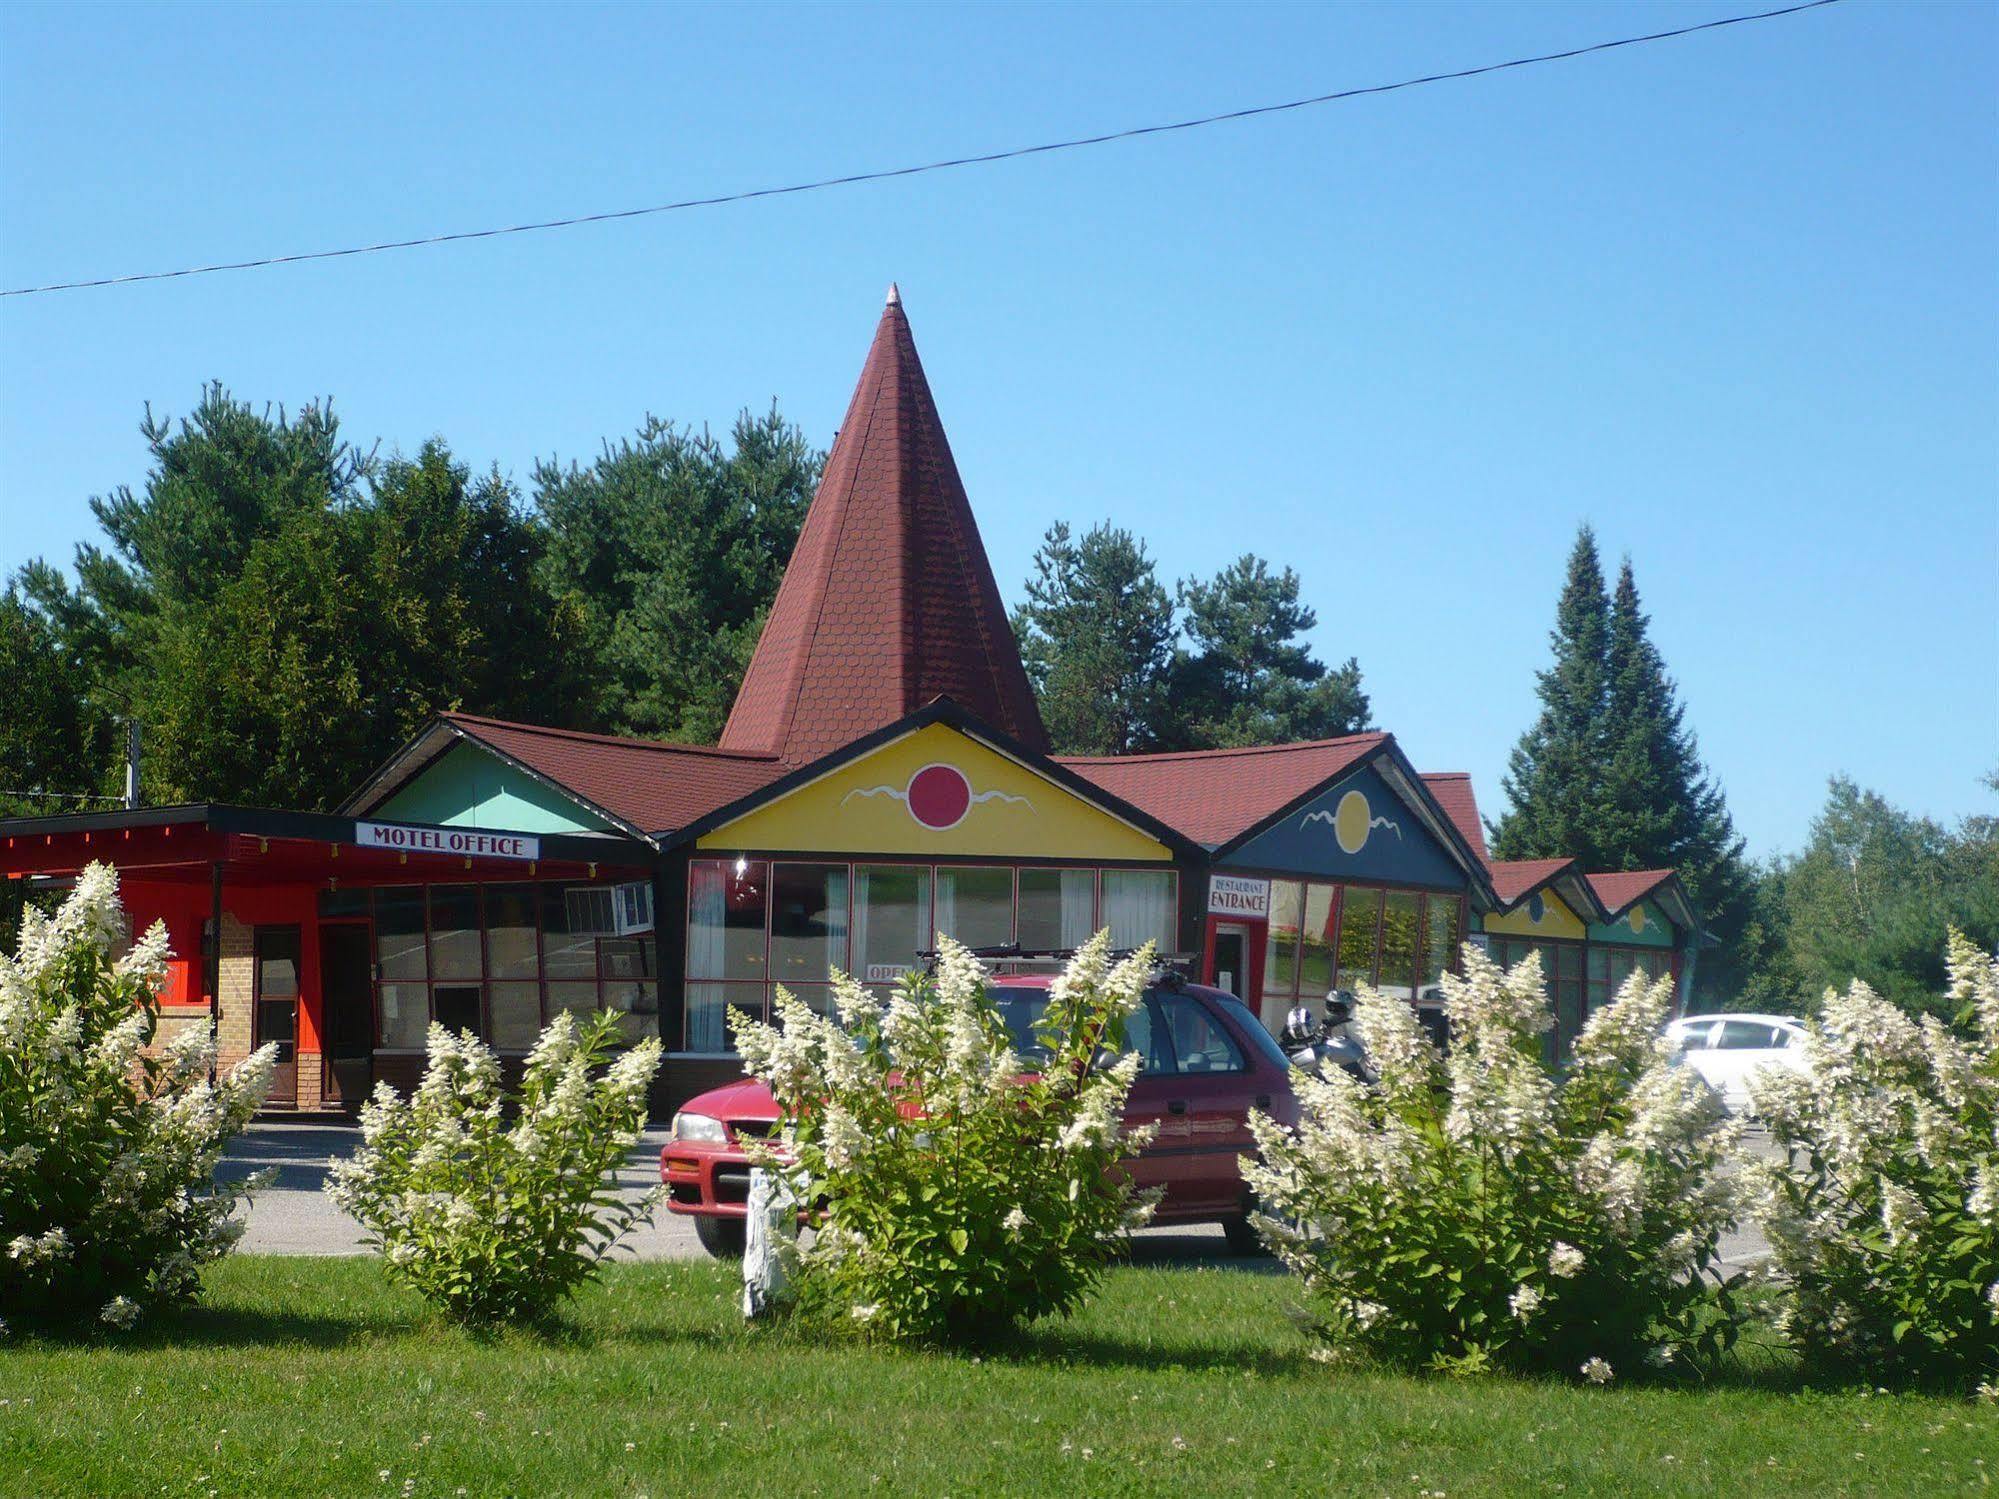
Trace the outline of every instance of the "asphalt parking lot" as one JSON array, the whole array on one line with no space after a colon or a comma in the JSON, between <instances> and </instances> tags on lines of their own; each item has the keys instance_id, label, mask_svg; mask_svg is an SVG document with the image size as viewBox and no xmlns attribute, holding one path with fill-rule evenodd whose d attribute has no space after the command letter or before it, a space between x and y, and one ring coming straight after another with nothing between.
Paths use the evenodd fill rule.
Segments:
<instances>
[{"instance_id":1,"label":"asphalt parking lot","mask_svg":"<svg viewBox=\"0 0 1999 1499\"><path fill-rule=\"evenodd\" d=\"M323 1191L331 1162L352 1152L360 1138L354 1128L312 1123L260 1122L234 1141L217 1175L235 1181L264 1169L276 1172L276 1181L257 1195L249 1207L243 1252L307 1256L368 1253L360 1228ZM1224 1261L1267 1270L1274 1266L1266 1256L1238 1260L1227 1253L1218 1225L1198 1225L1148 1229L1136 1235L1132 1258L1139 1263ZM660 1209L652 1223L639 1229L613 1253L615 1258L657 1260L704 1257L689 1221ZM619 1188L634 1197L657 1183L656 1162L666 1134L649 1130L619 1173ZM1752 1229L1724 1238L1718 1263L1724 1271L1742 1268L1768 1254L1763 1238ZM1751 1150L1768 1151L1767 1137L1753 1131L1747 1143Z\"/></svg>"}]
</instances>

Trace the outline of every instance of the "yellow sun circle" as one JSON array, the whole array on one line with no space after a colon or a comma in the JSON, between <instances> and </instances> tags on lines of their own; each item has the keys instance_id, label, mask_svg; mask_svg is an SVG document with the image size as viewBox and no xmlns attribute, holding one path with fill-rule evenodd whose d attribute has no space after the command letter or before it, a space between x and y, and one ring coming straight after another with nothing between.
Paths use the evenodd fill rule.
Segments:
<instances>
[{"instance_id":1,"label":"yellow sun circle","mask_svg":"<svg viewBox=\"0 0 1999 1499\"><path fill-rule=\"evenodd\" d=\"M1634 907L1629 914L1628 923L1631 930L1634 934L1642 934L1646 923L1646 918L1642 907Z\"/></svg>"},{"instance_id":2,"label":"yellow sun circle","mask_svg":"<svg viewBox=\"0 0 1999 1499\"><path fill-rule=\"evenodd\" d=\"M1368 840L1372 812L1365 796L1360 790L1350 790L1340 799L1335 816L1335 831L1338 844L1347 854L1358 854Z\"/></svg>"}]
</instances>

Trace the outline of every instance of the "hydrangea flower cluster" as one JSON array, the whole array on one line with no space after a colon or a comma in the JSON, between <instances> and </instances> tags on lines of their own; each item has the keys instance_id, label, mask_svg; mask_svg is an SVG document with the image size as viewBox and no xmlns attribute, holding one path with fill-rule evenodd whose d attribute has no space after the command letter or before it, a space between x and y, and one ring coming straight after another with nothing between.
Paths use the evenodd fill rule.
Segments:
<instances>
[{"instance_id":1,"label":"hydrangea flower cluster","mask_svg":"<svg viewBox=\"0 0 1999 1499\"><path fill-rule=\"evenodd\" d=\"M1712 1092L1672 1061L1661 1035L1673 982L1634 976L1585 1024L1563 1073L1549 1066L1543 1039L1552 1022L1537 955L1505 971L1468 944L1461 975L1442 980L1452 1040L1448 1061L1436 1053L1407 999L1361 990L1354 1019L1380 1080L1371 1087L1343 1074L1296 1077L1303 1115L1295 1132L1258 1113L1251 1122L1262 1157L1243 1162L1263 1210L1255 1220L1266 1241L1313 1293L1329 1357L1359 1355L1460 1372L1505 1367L1608 1380L1612 1368L1715 1355L1736 1336L1728 1285L1701 1276L1734 1212L1733 1194L1720 1169L1735 1136Z\"/></svg>"},{"instance_id":2,"label":"hydrangea flower cluster","mask_svg":"<svg viewBox=\"0 0 1999 1499\"><path fill-rule=\"evenodd\" d=\"M1151 945L1113 964L1108 932L1098 932L1055 980L1029 1056L1006 1026L977 957L945 937L934 974L910 975L884 1000L844 975L834 975L834 1015L820 1014L780 988L775 1028L732 1010L731 1025L746 1069L769 1086L785 1118L782 1139L764 1163L791 1173L799 1200L819 1205L817 1231L799 1254L796 1279L801 1313L867 1336L907 1339L975 1338L1083 1303L1124 1234L1150 1216L1154 1199L1135 1192L1117 1165L1145 1145L1150 1133L1125 1128L1122 1114L1140 1059L1123 1048L1124 1022L1144 994L1155 959Z\"/></svg>"},{"instance_id":3,"label":"hydrangea flower cluster","mask_svg":"<svg viewBox=\"0 0 1999 1499\"><path fill-rule=\"evenodd\" d=\"M619 1052L616 1016L600 1012L582 1026L566 1011L547 1026L527 1060L517 1094L503 1088L499 1058L474 1036L430 1026L426 1075L409 1101L383 1083L361 1110L362 1145L351 1158L335 1163L326 1191L365 1228L384 1255L388 1273L461 1321L483 1323L543 1317L596 1273L605 1255L658 1205L660 1190L633 1201L615 1193L615 1172L638 1139L648 1112L648 1087L662 1056L656 1037Z\"/></svg>"},{"instance_id":4,"label":"hydrangea flower cluster","mask_svg":"<svg viewBox=\"0 0 1999 1499\"><path fill-rule=\"evenodd\" d=\"M1773 1250L1773 1267L1790 1285L1780 1322L1806 1358L1822 1365L1949 1377L1999 1374L1999 963L1953 930L1947 949L1950 997L1970 1025L1955 1032L1930 1015L1919 1024L1856 980L1844 994L1830 992L1806 1030L1804 1076L1767 1068L1750 1083L1751 1100L1782 1151L1782 1158L1757 1163L1744 1173Z\"/></svg>"},{"instance_id":5,"label":"hydrangea flower cluster","mask_svg":"<svg viewBox=\"0 0 1999 1499\"><path fill-rule=\"evenodd\" d=\"M197 1291L199 1267L229 1251L242 1229L232 1210L254 1184L218 1184L212 1174L225 1143L248 1123L269 1089L276 1050L267 1046L211 1084L214 1054L205 1031L184 1031L160 1056L149 1054L169 952L165 928L157 923L131 945L114 869L92 863L54 916L25 911L15 956L0 955L0 1313L9 1319L128 1329L149 1309L190 1298Z\"/></svg>"}]
</instances>

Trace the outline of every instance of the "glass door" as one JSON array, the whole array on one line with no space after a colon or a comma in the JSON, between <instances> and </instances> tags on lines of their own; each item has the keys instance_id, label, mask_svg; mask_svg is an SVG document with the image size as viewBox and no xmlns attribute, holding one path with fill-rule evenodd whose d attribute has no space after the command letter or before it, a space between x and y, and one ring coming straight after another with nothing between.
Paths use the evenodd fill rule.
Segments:
<instances>
[{"instance_id":1,"label":"glass door","mask_svg":"<svg viewBox=\"0 0 1999 1499\"><path fill-rule=\"evenodd\" d=\"M254 934L255 977L253 1046L277 1045L277 1057L268 1103L283 1107L297 1105L297 1063L296 1052L301 940L300 927L258 927Z\"/></svg>"}]
</instances>

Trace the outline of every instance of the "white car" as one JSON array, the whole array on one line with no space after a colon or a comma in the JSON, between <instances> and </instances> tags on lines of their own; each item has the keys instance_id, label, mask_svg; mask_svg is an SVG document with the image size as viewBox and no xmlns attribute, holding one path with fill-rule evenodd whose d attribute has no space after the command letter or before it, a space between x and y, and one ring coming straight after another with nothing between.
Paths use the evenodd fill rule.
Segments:
<instances>
[{"instance_id":1,"label":"white car","mask_svg":"<svg viewBox=\"0 0 1999 1499\"><path fill-rule=\"evenodd\" d=\"M1730 1013L1689 1016L1670 1023L1665 1034L1679 1060L1690 1067L1720 1094L1727 1109L1743 1114L1750 1109L1748 1082L1758 1067L1771 1066L1801 1073L1808 1071L1803 1051L1804 1029L1795 1017L1762 1014Z\"/></svg>"}]
</instances>

